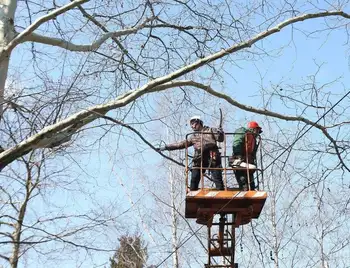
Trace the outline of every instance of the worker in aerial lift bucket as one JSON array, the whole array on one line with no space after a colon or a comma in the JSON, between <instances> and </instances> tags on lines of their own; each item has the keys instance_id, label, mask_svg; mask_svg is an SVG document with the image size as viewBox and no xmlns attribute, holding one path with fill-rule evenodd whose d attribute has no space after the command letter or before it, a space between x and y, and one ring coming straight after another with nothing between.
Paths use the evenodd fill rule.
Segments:
<instances>
[{"instance_id":1,"label":"worker in aerial lift bucket","mask_svg":"<svg viewBox=\"0 0 350 268\"><path fill-rule=\"evenodd\" d=\"M214 128L203 125L203 122L199 116L194 116L190 118L190 125L194 133L186 140L180 142L168 144L164 147L158 148L157 151L172 150L182 149L192 146L194 147L194 152L192 169L190 187L190 191L198 190L198 188L201 176L200 171L201 165L203 174L207 168L221 168L221 156L216 142L222 142L224 139L224 133L222 128ZM214 184L215 182L216 189L223 190L224 188L222 177L222 169L218 170L210 170Z\"/></svg>"},{"instance_id":2,"label":"worker in aerial lift bucket","mask_svg":"<svg viewBox=\"0 0 350 268\"><path fill-rule=\"evenodd\" d=\"M262 129L257 122L253 121L248 123L247 128L243 127L239 128L234 132L233 147L233 155L229 160L231 167L235 167L246 168L244 169L234 171L237 182L241 190L249 190L248 185L248 175L250 182L250 190L255 190L255 184L253 176L256 169L256 155L259 144L256 138L262 133Z\"/></svg>"}]
</instances>

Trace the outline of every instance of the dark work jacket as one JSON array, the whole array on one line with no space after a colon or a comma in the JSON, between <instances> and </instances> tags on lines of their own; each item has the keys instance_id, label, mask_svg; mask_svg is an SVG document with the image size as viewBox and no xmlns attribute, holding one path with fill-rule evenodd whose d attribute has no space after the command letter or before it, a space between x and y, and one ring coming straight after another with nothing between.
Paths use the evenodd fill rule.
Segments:
<instances>
[{"instance_id":1,"label":"dark work jacket","mask_svg":"<svg viewBox=\"0 0 350 268\"><path fill-rule=\"evenodd\" d=\"M204 151L210 149L217 148L216 142L222 142L224 139L224 133L223 131L216 128L211 128L207 126L204 126L201 131L197 131L199 132L193 134L186 140L181 141L176 143L172 143L165 146L167 150L172 150L183 149L187 147L193 146L196 151Z\"/></svg>"},{"instance_id":2,"label":"dark work jacket","mask_svg":"<svg viewBox=\"0 0 350 268\"><path fill-rule=\"evenodd\" d=\"M188 139L175 143L168 144L164 147L168 150L174 150L183 149L187 147L193 146L195 151L194 155L193 160L194 165L199 165L201 158L205 166L209 159L209 151L214 151L218 152L217 142L222 142L224 139L224 133L222 130L215 128L211 128L205 125L201 130L197 132L192 134Z\"/></svg>"}]
</instances>

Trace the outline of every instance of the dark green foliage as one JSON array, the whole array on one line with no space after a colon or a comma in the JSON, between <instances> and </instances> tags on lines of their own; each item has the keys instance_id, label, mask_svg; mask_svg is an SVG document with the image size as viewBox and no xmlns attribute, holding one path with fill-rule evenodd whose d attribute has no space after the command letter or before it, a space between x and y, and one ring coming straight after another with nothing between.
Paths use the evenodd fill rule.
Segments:
<instances>
[{"instance_id":1,"label":"dark green foliage","mask_svg":"<svg viewBox=\"0 0 350 268\"><path fill-rule=\"evenodd\" d=\"M110 268L141 268L145 267L147 259L147 248L142 240L140 235L128 236L129 235L124 235L118 239L120 244L116 251L114 255L110 260L110 264L111 264Z\"/></svg>"}]
</instances>

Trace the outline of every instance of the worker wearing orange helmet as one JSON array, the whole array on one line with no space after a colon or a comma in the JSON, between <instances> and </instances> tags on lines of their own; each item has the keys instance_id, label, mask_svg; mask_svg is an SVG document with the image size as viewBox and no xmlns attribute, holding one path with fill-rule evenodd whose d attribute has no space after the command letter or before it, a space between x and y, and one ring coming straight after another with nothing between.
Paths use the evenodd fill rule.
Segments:
<instances>
[{"instance_id":1,"label":"worker wearing orange helmet","mask_svg":"<svg viewBox=\"0 0 350 268\"><path fill-rule=\"evenodd\" d=\"M262 133L262 129L256 121L252 121L248 123L247 128L243 127L236 130L234 134L233 145L233 156L230 162L231 166L236 167L245 168L247 169L241 169L235 170L235 176L239 186L240 190L255 190L255 183L253 178L253 174L256 168L256 155L259 144L257 141L257 137ZM248 188L248 175L250 183Z\"/></svg>"},{"instance_id":2,"label":"worker wearing orange helmet","mask_svg":"<svg viewBox=\"0 0 350 268\"><path fill-rule=\"evenodd\" d=\"M206 168L221 168L221 157L217 143L224 141L224 131L220 128L214 128L203 125L203 122L199 116L192 116L189 121L191 127L194 132L188 139L175 143L168 144L163 147L157 148L157 151L185 149L184 148L194 146L193 166L191 174L190 191L198 190L201 174L200 166L203 168L201 173L204 173ZM215 184L217 190L223 190L224 188L222 177L222 170L214 169L209 171L212 175L212 179Z\"/></svg>"}]
</instances>

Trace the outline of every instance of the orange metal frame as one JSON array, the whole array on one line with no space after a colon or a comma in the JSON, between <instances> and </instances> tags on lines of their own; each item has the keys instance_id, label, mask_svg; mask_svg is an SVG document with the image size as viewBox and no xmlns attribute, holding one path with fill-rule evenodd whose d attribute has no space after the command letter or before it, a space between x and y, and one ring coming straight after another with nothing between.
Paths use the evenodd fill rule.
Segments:
<instances>
[{"instance_id":1,"label":"orange metal frame","mask_svg":"<svg viewBox=\"0 0 350 268\"><path fill-rule=\"evenodd\" d=\"M227 151L226 136L235 135L235 133L225 133L225 137L222 143L222 153L221 157L223 165L223 168L211 168L213 167L208 168L202 166L202 160L200 167L194 167L190 168L189 161L189 157L188 146L186 146L185 157L185 162L186 166L185 170L186 178L185 180L187 192L190 192L188 187L189 183L188 177L191 169L210 170L223 170L223 181L225 186L225 190L228 190L227 185L227 179L228 175L236 170L247 170L247 174L249 189L250 191L250 181L254 178L250 178L249 169L240 167L228 167L227 163L229 158ZM263 164L261 156L262 156L262 146L260 146L260 160L255 170L257 175L260 179L260 181L258 177L257 183L257 187L259 187L260 182L263 183L263 174L262 170ZM203 190L204 186L204 172L200 172L201 178L200 186ZM261 137L259 134L257 137L259 145L261 143ZM212 133L202 133L201 139L203 139L203 135L212 135ZM186 135L186 141L190 135L195 133L190 133ZM246 161L248 164L248 156ZM246 148L247 150L247 144L245 144ZM200 143L203 144L203 142Z\"/></svg>"},{"instance_id":2,"label":"orange metal frame","mask_svg":"<svg viewBox=\"0 0 350 268\"><path fill-rule=\"evenodd\" d=\"M239 265L234 263L235 253L235 228L246 224L259 217L267 198L267 193L264 191L249 191L242 191L237 188L227 188L227 178L229 173L233 174L235 170L247 170L248 187L252 178L249 177L249 168L227 167L226 135L234 135L234 133L225 133L225 138L223 142L222 157L223 168L207 168L202 166L198 169L212 170L219 169L223 171L223 181L225 186L225 190L218 190L210 188L204 188L204 179L203 172L200 172L201 178L200 189L196 191L190 191L188 188L189 163L188 148L186 148L186 199L185 218L197 218L197 223L207 225L208 229L208 264L205 265L206 268L217 267L230 267L235 268ZM218 265L212 263L212 259L219 256L221 256L228 260L228 264ZM259 187L259 182L263 183L262 164L262 159L260 158L260 168L253 169L260 177L260 182L258 179L257 187ZM211 229L214 224L219 226L218 235L212 238ZM218 223L213 222L214 216L217 214L221 215ZM226 219L228 215L231 215L231 223ZM224 228L228 228L227 229L224 235ZM259 135L259 143L261 143L261 139ZM228 233L230 237L225 237ZM260 156L261 154L261 145L260 147ZM245 160L248 164L248 159Z\"/></svg>"},{"instance_id":3,"label":"orange metal frame","mask_svg":"<svg viewBox=\"0 0 350 268\"><path fill-rule=\"evenodd\" d=\"M204 223L210 226L212 222L210 222L215 214L236 214L235 224L234 222L235 227L249 223L252 218L258 218L261 212L267 197L267 193L263 191L246 191L228 190L220 191L213 189L199 189L201 190L187 192L186 199L185 218L196 218L199 222Z\"/></svg>"}]
</instances>

